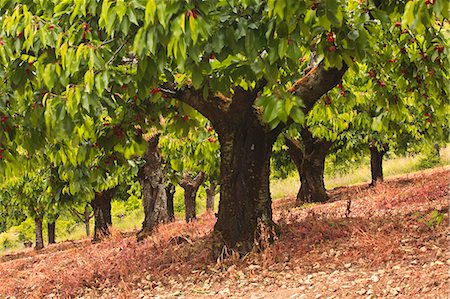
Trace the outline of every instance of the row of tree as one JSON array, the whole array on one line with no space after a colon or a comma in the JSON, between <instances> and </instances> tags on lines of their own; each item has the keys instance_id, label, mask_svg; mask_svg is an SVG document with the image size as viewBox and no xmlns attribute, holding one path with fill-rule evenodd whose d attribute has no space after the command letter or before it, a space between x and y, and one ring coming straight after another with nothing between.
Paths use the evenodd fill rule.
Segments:
<instances>
[{"instance_id":1,"label":"row of tree","mask_svg":"<svg viewBox=\"0 0 450 299\"><path fill-rule=\"evenodd\" d=\"M273 227L270 190L270 159L276 139L293 124L298 125L287 135L302 141L301 174L304 189L320 193L320 183L307 177L324 171L318 162L331 145L345 152L361 144L358 140L367 141L382 154L387 143L400 143L404 136L446 136L444 121L448 115L449 83L449 6L446 0L422 1L269 0L223 1L150 0L114 1L107 0L25 1L3 1L0 6L2 30L0 47L1 69L1 167L5 183L41 168L51 175L36 177L54 203L53 210L77 200L88 200L94 203L134 172L144 181L152 181L152 186L143 190L145 217L142 237L164 216L164 202L151 195L164 194L161 173L156 167L160 158L157 149L147 151L146 132L164 131L185 135L197 121L195 115L201 113L215 130L220 148L220 170L217 174L220 190L218 218L213 233L213 253L218 256L225 246L243 253L251 249L263 226ZM182 180L188 195L199 180L186 175ZM61 192L48 185L52 180L61 181ZM135 160L135 156L144 156L147 163L141 168ZM300 196L305 200L320 198L305 192ZM199 150L199 156L215 157ZM42 213L41 206L33 209L36 214ZM95 213L97 219L108 217Z\"/></svg>"}]
</instances>

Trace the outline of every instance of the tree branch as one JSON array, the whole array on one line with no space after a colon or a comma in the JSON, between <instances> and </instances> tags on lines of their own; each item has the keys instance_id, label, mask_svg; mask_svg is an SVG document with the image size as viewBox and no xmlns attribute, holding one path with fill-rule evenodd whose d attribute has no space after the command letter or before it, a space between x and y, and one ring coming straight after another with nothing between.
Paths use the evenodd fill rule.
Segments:
<instances>
[{"instance_id":1,"label":"tree branch","mask_svg":"<svg viewBox=\"0 0 450 299\"><path fill-rule=\"evenodd\" d=\"M311 69L305 76L294 83L294 84L288 91L300 97L303 101L305 105L303 111L305 114L311 110L313 106L320 98L323 95L336 86L341 80L348 68L348 67L345 63L341 69L333 68L326 69L323 61L318 65Z\"/></svg>"},{"instance_id":2,"label":"tree branch","mask_svg":"<svg viewBox=\"0 0 450 299\"><path fill-rule=\"evenodd\" d=\"M201 91L197 90L190 86L184 86L180 88L177 87L176 83L171 83L169 82L162 85L160 89L166 96L174 98L179 100L187 104L195 109L207 118L210 119L216 114L223 113L222 108L225 104L226 98L219 95L209 95L207 99L205 100Z\"/></svg>"}]
</instances>

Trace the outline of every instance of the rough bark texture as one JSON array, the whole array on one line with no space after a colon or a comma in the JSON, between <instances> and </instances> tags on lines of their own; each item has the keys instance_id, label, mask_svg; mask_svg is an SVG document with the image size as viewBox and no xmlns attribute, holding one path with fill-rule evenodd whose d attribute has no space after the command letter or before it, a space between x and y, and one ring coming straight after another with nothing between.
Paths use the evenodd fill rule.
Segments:
<instances>
[{"instance_id":1,"label":"rough bark texture","mask_svg":"<svg viewBox=\"0 0 450 299\"><path fill-rule=\"evenodd\" d=\"M115 189L111 189L101 192L96 192L94 198L91 203L91 207L93 208L94 212L95 225L94 226L94 234L93 241L100 241L104 237L110 235L109 225L112 225L111 210L111 202Z\"/></svg>"},{"instance_id":2,"label":"rough bark texture","mask_svg":"<svg viewBox=\"0 0 450 299\"><path fill-rule=\"evenodd\" d=\"M383 180L383 170L382 166L383 158L387 151L387 147L385 147L381 150L380 150L374 145L370 145L369 147L371 155L371 176L372 180L370 185L373 186L378 182L382 182Z\"/></svg>"},{"instance_id":3,"label":"rough bark texture","mask_svg":"<svg viewBox=\"0 0 450 299\"><path fill-rule=\"evenodd\" d=\"M186 223L196 219L196 198L199 187L203 183L205 176L203 172L201 172L193 179L188 173L184 173L183 178L180 183L180 185L184 190L185 217Z\"/></svg>"},{"instance_id":4,"label":"rough bark texture","mask_svg":"<svg viewBox=\"0 0 450 299\"><path fill-rule=\"evenodd\" d=\"M296 203L298 206L304 203L319 202L324 202L328 200L328 196L326 192L324 181L324 170L325 158L328 151L332 144L331 142L314 138L308 129L302 129L301 133L303 146L296 140L286 137L286 143L288 146L288 152L295 164L299 173L301 185L297 196Z\"/></svg>"},{"instance_id":5,"label":"rough bark texture","mask_svg":"<svg viewBox=\"0 0 450 299\"><path fill-rule=\"evenodd\" d=\"M168 221L172 223L175 219L174 208L174 202L175 186L171 183L170 183L166 186L167 206Z\"/></svg>"},{"instance_id":6,"label":"rough bark texture","mask_svg":"<svg viewBox=\"0 0 450 299\"><path fill-rule=\"evenodd\" d=\"M44 248L43 232L42 225L42 218L38 217L36 217L34 218L35 226L35 249L39 250Z\"/></svg>"},{"instance_id":7,"label":"rough bark texture","mask_svg":"<svg viewBox=\"0 0 450 299\"><path fill-rule=\"evenodd\" d=\"M230 248L234 248L242 254L252 249L253 245L262 238L271 238L271 236L261 235L263 231L273 235L274 224L272 218L271 199L269 189L269 164L272 147L277 135L276 133L268 133L265 127L260 124L257 113L252 107L244 114L240 122L232 125L228 123L223 125L214 124L219 134L221 149L220 183L221 185L218 218L215 228L216 236L222 240L214 250L215 255L220 255L223 244Z\"/></svg>"},{"instance_id":8,"label":"rough bark texture","mask_svg":"<svg viewBox=\"0 0 450 299\"><path fill-rule=\"evenodd\" d=\"M145 217L143 222L141 231L137 235L138 241L143 239L150 235L155 227L159 224L168 220L167 205L166 186L164 182L164 178L161 154L158 148L159 135L155 135L150 138L149 142L149 146L144 156L146 163L139 171L139 179L142 189L144 212Z\"/></svg>"},{"instance_id":9,"label":"rough bark texture","mask_svg":"<svg viewBox=\"0 0 450 299\"><path fill-rule=\"evenodd\" d=\"M87 236L89 237L90 235L90 220L93 216L93 214L91 214L89 210L88 205L86 205L83 214L83 219L85 226L85 231Z\"/></svg>"},{"instance_id":10,"label":"rough bark texture","mask_svg":"<svg viewBox=\"0 0 450 299\"><path fill-rule=\"evenodd\" d=\"M56 222L50 223L50 221L47 225L48 231L48 242L49 244L53 244L56 243L55 240L55 236Z\"/></svg>"},{"instance_id":11,"label":"rough bark texture","mask_svg":"<svg viewBox=\"0 0 450 299\"><path fill-rule=\"evenodd\" d=\"M253 90L245 91L239 88L235 88L231 99L219 93L210 93L205 100L202 90L196 90L189 86L179 88L173 83L164 84L160 90L167 95L180 100L191 106L210 120L218 134L221 147L220 201L219 206L218 219L214 229L213 241L213 255L217 257L224 252L224 247L234 249L242 253L248 252L253 246L255 240L261 240L261 233L272 232L275 227L272 220L271 199L269 189L269 164L273 143L285 125L281 124L271 132L260 122L259 113L253 106L258 94L265 87L266 81L261 79ZM301 79L297 81L289 91L302 99L305 104L305 115L318 99L341 81L343 75L347 69L346 65L340 70L332 68L326 70L322 62Z\"/></svg>"},{"instance_id":12,"label":"rough bark texture","mask_svg":"<svg viewBox=\"0 0 450 299\"><path fill-rule=\"evenodd\" d=\"M206 189L206 209L209 213L210 212L214 210L214 200L216 192L216 184L212 182L211 181L209 188Z\"/></svg>"}]
</instances>

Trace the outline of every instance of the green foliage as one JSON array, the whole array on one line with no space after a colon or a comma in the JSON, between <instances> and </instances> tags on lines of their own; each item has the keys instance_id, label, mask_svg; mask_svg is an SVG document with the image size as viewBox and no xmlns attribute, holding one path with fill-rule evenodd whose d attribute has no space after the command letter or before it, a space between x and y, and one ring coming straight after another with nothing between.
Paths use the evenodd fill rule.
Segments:
<instances>
[{"instance_id":1,"label":"green foliage","mask_svg":"<svg viewBox=\"0 0 450 299\"><path fill-rule=\"evenodd\" d=\"M295 165L291 162L291 158L287 152L287 147L284 143L284 137L280 136L274 144L273 151L271 158L271 177L275 179L284 179L291 175L296 170Z\"/></svg>"},{"instance_id":2,"label":"green foliage","mask_svg":"<svg viewBox=\"0 0 450 299\"><path fill-rule=\"evenodd\" d=\"M0 245L3 250L5 249L9 249L13 248L14 244L14 242L5 235L0 238Z\"/></svg>"},{"instance_id":3,"label":"green foliage","mask_svg":"<svg viewBox=\"0 0 450 299\"><path fill-rule=\"evenodd\" d=\"M441 159L438 155L434 146L428 143L424 146L424 150L422 152L422 156L419 161L418 166L419 169L426 169L434 167L441 164Z\"/></svg>"},{"instance_id":4,"label":"green foliage","mask_svg":"<svg viewBox=\"0 0 450 299\"><path fill-rule=\"evenodd\" d=\"M219 148L220 146L217 134L210 122L202 116L184 105L180 105L177 109L177 113L172 118L168 118L164 127L166 134L161 137L159 143L164 161L165 172L172 184L177 185L181 179L184 172L188 172L194 176L201 171L205 173L208 184L212 182L217 184L219 179L219 167L220 159ZM178 129L179 126L186 126L187 122L190 125L183 129Z\"/></svg>"},{"instance_id":5,"label":"green foliage","mask_svg":"<svg viewBox=\"0 0 450 299\"><path fill-rule=\"evenodd\" d=\"M34 240L34 221L32 218L28 218L19 225L13 228L12 232L17 232L18 234L18 240L23 243L25 241L30 241Z\"/></svg>"},{"instance_id":6,"label":"green foliage","mask_svg":"<svg viewBox=\"0 0 450 299\"><path fill-rule=\"evenodd\" d=\"M445 215L445 213L442 213L437 210L433 210L433 211L424 216L419 218L419 222L423 222L424 223L431 229L436 227L440 225L444 219Z\"/></svg>"}]
</instances>

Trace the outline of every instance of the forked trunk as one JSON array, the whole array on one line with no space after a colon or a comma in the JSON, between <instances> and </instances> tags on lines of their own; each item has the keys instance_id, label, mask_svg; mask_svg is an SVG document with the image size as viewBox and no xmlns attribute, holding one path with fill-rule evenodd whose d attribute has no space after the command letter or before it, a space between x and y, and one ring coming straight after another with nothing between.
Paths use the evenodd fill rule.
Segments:
<instances>
[{"instance_id":1,"label":"forked trunk","mask_svg":"<svg viewBox=\"0 0 450 299\"><path fill-rule=\"evenodd\" d=\"M314 138L308 129L302 129L301 133L303 146L297 141L286 136L286 143L288 146L288 151L298 170L301 184L300 189L297 195L296 203L298 206L305 203L320 202L324 202L328 200L328 196L326 192L324 181L324 172L325 158L328 151L332 144L331 142Z\"/></svg>"},{"instance_id":2,"label":"forked trunk","mask_svg":"<svg viewBox=\"0 0 450 299\"><path fill-rule=\"evenodd\" d=\"M149 146L144 156L146 163L139 171L139 178L142 190L144 211L145 218L143 222L141 231L137 235L137 241L142 240L148 236L157 225L168 220L166 188L164 181L164 176L163 171L161 154L158 148L159 135L155 135L150 138L149 142Z\"/></svg>"},{"instance_id":3,"label":"forked trunk","mask_svg":"<svg viewBox=\"0 0 450 299\"><path fill-rule=\"evenodd\" d=\"M168 220L169 222L173 222L175 220L174 207L174 201L175 187L172 183L168 183L167 187L166 185L167 206Z\"/></svg>"},{"instance_id":4,"label":"forked trunk","mask_svg":"<svg viewBox=\"0 0 450 299\"><path fill-rule=\"evenodd\" d=\"M48 242L49 244L53 244L57 242L55 242L55 237L56 221L55 221L51 223L50 222L47 224L48 232Z\"/></svg>"},{"instance_id":5,"label":"forked trunk","mask_svg":"<svg viewBox=\"0 0 450 299\"><path fill-rule=\"evenodd\" d=\"M213 248L213 254L218 257L221 253L224 245L228 248L233 248L242 254L251 250L256 241L257 245L265 246L257 242L263 239L272 239L274 231L274 225L272 218L271 198L269 190L269 164L271 152L277 133L268 133L257 117L257 112L251 107L238 124L232 125L228 123L214 125L219 134L221 149L220 184L220 197L218 217L214 232L216 241Z\"/></svg>"},{"instance_id":6,"label":"forked trunk","mask_svg":"<svg viewBox=\"0 0 450 299\"><path fill-rule=\"evenodd\" d=\"M196 219L196 198L198 190L200 186L203 182L205 177L203 172L200 172L194 179L187 173L183 174L183 179L181 180L180 185L184 190L185 217L186 222L190 223L189 222Z\"/></svg>"},{"instance_id":7,"label":"forked trunk","mask_svg":"<svg viewBox=\"0 0 450 299\"><path fill-rule=\"evenodd\" d=\"M211 182L209 188L206 189L206 209L209 213L210 212L214 210L214 200L216 192L216 184L213 182Z\"/></svg>"},{"instance_id":8,"label":"forked trunk","mask_svg":"<svg viewBox=\"0 0 450 299\"><path fill-rule=\"evenodd\" d=\"M111 202L115 189L110 189L105 191L95 193L95 196L91 203L91 205L94 211L94 234L93 241L100 241L104 237L110 235L109 225L112 225L111 210Z\"/></svg>"},{"instance_id":9,"label":"forked trunk","mask_svg":"<svg viewBox=\"0 0 450 299\"><path fill-rule=\"evenodd\" d=\"M383 156L387 153L387 149L386 145L382 150L380 150L374 145L370 145L369 150L370 148L371 158L371 182L370 186L374 186L377 182L382 182L383 180L383 166L382 168L383 160Z\"/></svg>"},{"instance_id":10,"label":"forked trunk","mask_svg":"<svg viewBox=\"0 0 450 299\"><path fill-rule=\"evenodd\" d=\"M269 189L269 161L274 141L284 127L282 123L274 130L269 132L266 126L262 125L258 116L259 110L254 107L255 100L263 89L267 82L263 79L256 83L255 89L245 90L239 87L234 88L231 97L214 91L207 95L207 101L204 93L189 86L180 89L173 83L163 84L165 94L180 100L191 106L210 120L219 136L221 149L220 198L218 217L213 234L213 254L216 258L227 248L234 249L241 253L245 253L252 249L255 241L259 242L257 246L264 246L259 240L270 240L275 228L272 218L271 199ZM324 63L320 62L317 66L313 67L304 77L296 81L287 91L301 98L305 106L303 110L304 115L311 109L319 98L339 83L347 69L345 64L340 70L333 68L326 68Z\"/></svg>"},{"instance_id":11,"label":"forked trunk","mask_svg":"<svg viewBox=\"0 0 450 299\"><path fill-rule=\"evenodd\" d=\"M43 232L42 225L42 218L40 217L36 217L34 218L35 226L35 249L39 250L44 248Z\"/></svg>"}]
</instances>

